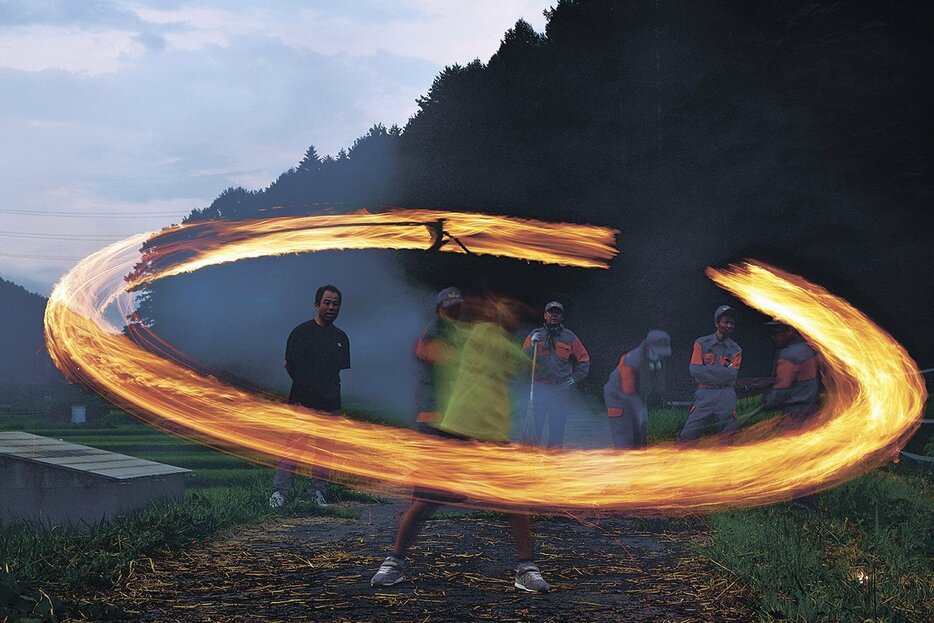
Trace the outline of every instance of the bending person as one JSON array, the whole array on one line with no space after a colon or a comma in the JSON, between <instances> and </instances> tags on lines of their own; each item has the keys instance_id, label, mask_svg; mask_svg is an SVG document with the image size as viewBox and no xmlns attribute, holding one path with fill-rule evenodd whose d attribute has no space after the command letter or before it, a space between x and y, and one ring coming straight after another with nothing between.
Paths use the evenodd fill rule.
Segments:
<instances>
[{"instance_id":1,"label":"bending person","mask_svg":"<svg viewBox=\"0 0 934 623\"><path fill-rule=\"evenodd\" d=\"M654 392L663 396L665 381L662 359L671 355L670 338L666 332L659 330L651 330L640 345L622 356L617 367L610 374L608 380L604 387L604 395L613 446L624 449L641 448L647 446L647 430L648 412L646 404L648 397Z\"/></svg>"}]
</instances>

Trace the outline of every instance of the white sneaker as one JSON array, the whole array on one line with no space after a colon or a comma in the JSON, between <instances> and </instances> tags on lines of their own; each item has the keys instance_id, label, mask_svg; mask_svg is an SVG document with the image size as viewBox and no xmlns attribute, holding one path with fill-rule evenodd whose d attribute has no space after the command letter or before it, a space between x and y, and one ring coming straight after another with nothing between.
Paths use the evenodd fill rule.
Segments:
<instances>
[{"instance_id":1,"label":"white sneaker","mask_svg":"<svg viewBox=\"0 0 934 623\"><path fill-rule=\"evenodd\" d=\"M274 491L269 500L269 506L273 508L278 508L282 507L286 503L286 499L284 495L278 491Z\"/></svg>"},{"instance_id":2,"label":"white sneaker","mask_svg":"<svg viewBox=\"0 0 934 623\"><path fill-rule=\"evenodd\" d=\"M316 490L312 496L312 500L317 506L322 507L328 507L329 505L325 498L321 490Z\"/></svg>"},{"instance_id":3,"label":"white sneaker","mask_svg":"<svg viewBox=\"0 0 934 623\"><path fill-rule=\"evenodd\" d=\"M391 586L404 580L404 564L402 560L391 555L387 557L371 580L371 586Z\"/></svg>"},{"instance_id":4,"label":"white sneaker","mask_svg":"<svg viewBox=\"0 0 934 623\"><path fill-rule=\"evenodd\" d=\"M541 593L545 593L549 592L550 588L549 584L544 580L538 567L533 563L522 563L516 567L516 578L514 584L516 588L524 592Z\"/></svg>"}]
</instances>

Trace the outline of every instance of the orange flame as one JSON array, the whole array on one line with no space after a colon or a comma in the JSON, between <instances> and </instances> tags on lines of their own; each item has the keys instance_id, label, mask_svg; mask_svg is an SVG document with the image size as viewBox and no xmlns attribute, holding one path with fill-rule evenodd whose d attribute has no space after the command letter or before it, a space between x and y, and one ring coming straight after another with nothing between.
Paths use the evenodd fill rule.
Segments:
<instances>
[{"instance_id":1,"label":"orange flame","mask_svg":"<svg viewBox=\"0 0 934 623\"><path fill-rule=\"evenodd\" d=\"M707 273L714 281L758 309L796 326L827 360L834 387L813 427L748 445L682 449L667 444L638 451L588 450L557 452L522 446L453 441L424 436L414 431L337 418L258 397L163 359L133 344L106 320L105 312L114 301L124 311L131 309L130 287L123 278L138 259L137 249L147 237L143 235L112 245L80 262L54 289L45 316L47 342L57 366L68 375L129 406L134 412L174 423L215 440L265 454L270 463L287 452L305 465L314 462L366 479L374 487L412 484L467 495L472 503L504 508L608 508L676 512L762 505L788 498L792 493L835 486L886 461L918 424L927 395L916 365L896 341L845 301L798 277L753 262ZM448 229L472 249L521 259L598 265L609 256L605 248L611 229L524 222L504 217L444 214ZM398 237L402 248L415 248L406 234L369 224L355 231L315 228L310 234L297 230L296 219L216 226L219 232L236 231L239 239L226 248L221 240L160 272L153 269L145 280L247 257L332 248L388 248ZM438 212L393 212L393 218L438 220ZM312 227L346 216L297 219ZM459 218L479 228L471 234ZM563 239L565 229L582 238ZM380 215L365 215L370 224ZM285 239L294 243L283 251Z\"/></svg>"},{"instance_id":2,"label":"orange flame","mask_svg":"<svg viewBox=\"0 0 934 623\"><path fill-rule=\"evenodd\" d=\"M617 253L614 244L617 230L587 225L545 222L484 214L414 210L393 210L381 213L358 212L350 214L199 223L170 228L151 238L156 246L144 256L142 266L130 278L131 286L137 286L158 278L194 271L207 266L248 258L337 249L401 249L423 250L433 246L442 252L465 253L464 247L475 255L490 255L584 268L608 268L608 263ZM464 245L450 242L448 238L438 239L442 232ZM154 265L158 266L154 275L150 273Z\"/></svg>"}]
</instances>

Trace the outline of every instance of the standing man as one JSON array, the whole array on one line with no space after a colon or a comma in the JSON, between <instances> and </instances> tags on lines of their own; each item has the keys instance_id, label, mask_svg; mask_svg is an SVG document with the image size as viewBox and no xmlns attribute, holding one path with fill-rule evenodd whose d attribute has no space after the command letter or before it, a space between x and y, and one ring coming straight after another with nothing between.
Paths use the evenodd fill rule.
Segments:
<instances>
[{"instance_id":1,"label":"standing man","mask_svg":"<svg viewBox=\"0 0 934 623\"><path fill-rule=\"evenodd\" d=\"M736 428L735 412L736 402L735 383L742 359L742 349L730 336L735 331L736 311L728 305L721 305L715 311L714 317L716 330L713 334L698 338L694 343L689 369L697 387L689 416L677 439L678 443L687 443L697 441L703 433L707 420L713 417L717 424L719 433L732 434Z\"/></svg>"},{"instance_id":2,"label":"standing man","mask_svg":"<svg viewBox=\"0 0 934 623\"><path fill-rule=\"evenodd\" d=\"M292 381L289 403L339 416L341 407L340 370L350 369L350 346L348 336L333 324L339 313L343 296L334 285L323 285L316 291L315 300L316 317L297 326L288 337L284 365ZM288 457L283 457L278 464L273 483L274 491L270 499L270 506L279 507L284 504L290 491L297 464ZM314 501L320 506L328 506L323 491L330 474L327 468L315 465L312 470L308 491ZM289 450L298 450L305 442L304 436L289 443Z\"/></svg>"},{"instance_id":3,"label":"standing man","mask_svg":"<svg viewBox=\"0 0 934 623\"><path fill-rule=\"evenodd\" d=\"M778 321L773 321L765 324L773 343L779 348L776 360L775 371L775 384L765 398L762 408L766 410L781 408L783 412L780 426L786 430L795 430L805 425L818 411L819 381L819 359L817 353L801 336L795 328ZM817 512L816 502L811 494L792 498L793 505L810 512Z\"/></svg>"},{"instance_id":4,"label":"standing man","mask_svg":"<svg viewBox=\"0 0 934 623\"><path fill-rule=\"evenodd\" d=\"M665 380L662 358L671 356L670 337L665 331L653 330L647 333L646 337L638 347L624 354L618 365L610 374L608 381L603 388L613 447L629 449L647 447L647 399L653 392L664 395Z\"/></svg>"},{"instance_id":5,"label":"standing man","mask_svg":"<svg viewBox=\"0 0 934 623\"><path fill-rule=\"evenodd\" d=\"M426 426L438 420L439 414L443 413L450 393L454 366L459 352L459 343L464 332L458 330L458 323L464 304L464 299L460 290L455 287L449 287L441 290L436 297L436 315L427 325L416 343L415 352L417 369L416 396L416 427L426 433Z\"/></svg>"},{"instance_id":6,"label":"standing man","mask_svg":"<svg viewBox=\"0 0 934 623\"><path fill-rule=\"evenodd\" d=\"M571 331L564 327L564 307L559 301L552 301L545 306L543 327L532 331L524 340L523 351L530 357L534 357L533 393L534 399L531 409L533 420L533 438L524 440L531 443L541 443L546 420L548 425L547 447L562 447L569 408L570 388L588 375L590 364L590 357L580 339Z\"/></svg>"}]
</instances>

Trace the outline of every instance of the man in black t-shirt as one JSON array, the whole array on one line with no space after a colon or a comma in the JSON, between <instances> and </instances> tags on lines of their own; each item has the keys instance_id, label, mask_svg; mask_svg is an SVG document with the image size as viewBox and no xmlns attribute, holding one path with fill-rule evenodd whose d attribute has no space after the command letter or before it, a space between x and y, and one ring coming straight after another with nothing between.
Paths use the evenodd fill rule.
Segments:
<instances>
[{"instance_id":1,"label":"man in black t-shirt","mask_svg":"<svg viewBox=\"0 0 934 623\"><path fill-rule=\"evenodd\" d=\"M340 291L334 285L324 285L317 290L315 300L316 318L298 325L288 337L284 366L292 379L289 402L316 410L339 415L341 407L340 370L350 369L350 346L348 336L333 324L339 314L342 298ZM270 506L279 507L284 504L292 484L296 463L287 457L280 460L273 481L274 491L270 499ZM324 487L330 475L329 470L325 467L314 465L312 469L309 493L318 505L327 506L324 494ZM319 439L317 444L320 450L324 439ZM290 442L290 450L296 450Z\"/></svg>"}]
</instances>

